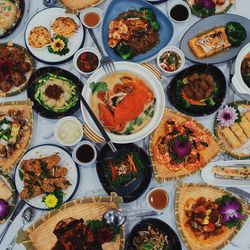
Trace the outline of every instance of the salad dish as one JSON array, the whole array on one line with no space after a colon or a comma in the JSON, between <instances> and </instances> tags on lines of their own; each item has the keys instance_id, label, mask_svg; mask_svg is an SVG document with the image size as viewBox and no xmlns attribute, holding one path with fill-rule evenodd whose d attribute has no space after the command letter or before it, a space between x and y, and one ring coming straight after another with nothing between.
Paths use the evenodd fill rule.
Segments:
<instances>
[{"instance_id":1,"label":"salad dish","mask_svg":"<svg viewBox=\"0 0 250 250\"><path fill-rule=\"evenodd\" d=\"M202 249L206 250L211 249L221 249L228 244L241 228L248 217L250 210L250 206L245 201L231 193L217 187L204 184L196 184L190 183L188 184L182 183L177 186L175 208L177 227L188 250L189 249Z\"/></svg>"},{"instance_id":2,"label":"salad dish","mask_svg":"<svg viewBox=\"0 0 250 250\"><path fill-rule=\"evenodd\" d=\"M156 180L160 182L168 180L178 179L192 174L202 168L217 155L220 151L217 139L204 127L196 121L187 116L176 112L170 109L166 109L165 113L159 125L151 135L150 140L150 154L155 175Z\"/></svg>"},{"instance_id":3,"label":"salad dish","mask_svg":"<svg viewBox=\"0 0 250 250\"><path fill-rule=\"evenodd\" d=\"M193 14L197 16L202 18L213 15L217 14L221 14L225 13L233 6L234 2L234 0L185 0L189 5Z\"/></svg>"},{"instance_id":4,"label":"salad dish","mask_svg":"<svg viewBox=\"0 0 250 250\"><path fill-rule=\"evenodd\" d=\"M219 15L211 16L201 20L197 22L192 26L187 31L183 36L180 43L180 48L184 53L186 58L192 61L202 63L211 64L220 63L225 62L232 59L238 55L239 51L249 42L250 26L249 27L250 22L249 19L238 15L230 14L221 14Z\"/></svg>"},{"instance_id":5,"label":"salad dish","mask_svg":"<svg viewBox=\"0 0 250 250\"><path fill-rule=\"evenodd\" d=\"M0 144L0 171L5 172L10 172L29 146L32 134L33 123L32 108L32 104L28 99L27 101L7 102L1 103L0 108L0 137L1 135Z\"/></svg>"},{"instance_id":6,"label":"salad dish","mask_svg":"<svg viewBox=\"0 0 250 250\"><path fill-rule=\"evenodd\" d=\"M216 67L212 65L198 64L200 65L194 65L181 71L172 79L167 88L167 93L170 103L177 109L181 112L189 115L196 116L203 116L208 115L216 111L221 105L226 95L226 90L227 86L225 78L223 73Z\"/></svg>"},{"instance_id":7,"label":"salad dish","mask_svg":"<svg viewBox=\"0 0 250 250\"><path fill-rule=\"evenodd\" d=\"M231 103L226 105L218 111L215 122L214 126L215 134L223 144L224 149L226 153L235 158L241 159L250 157L250 152L249 148L250 142L250 106L248 102L242 101Z\"/></svg>"},{"instance_id":8,"label":"salad dish","mask_svg":"<svg viewBox=\"0 0 250 250\"><path fill-rule=\"evenodd\" d=\"M129 60L135 62L140 62L152 59L164 47L168 44L173 34L173 26L166 16L160 11L152 5L142 0L123 0L119 1L112 1L109 6L104 17L102 34L103 44L106 51L109 56L116 61L123 60Z\"/></svg>"},{"instance_id":9,"label":"salad dish","mask_svg":"<svg viewBox=\"0 0 250 250\"><path fill-rule=\"evenodd\" d=\"M10 43L4 43L0 44L0 97L12 96L20 93L24 90L33 71L34 71L35 63L33 59L30 55L25 48L16 44Z\"/></svg>"},{"instance_id":10,"label":"salad dish","mask_svg":"<svg viewBox=\"0 0 250 250\"><path fill-rule=\"evenodd\" d=\"M160 81L156 78L154 74L140 65L134 63L124 62L117 62L115 65L117 72L107 76L102 68L98 69L88 80L83 89L82 94L90 105L93 111L108 133L112 141L118 143L127 143L136 141L144 137L152 131L156 127L160 120L164 111L164 106L165 99L163 90ZM99 135L99 132L86 110L82 108L83 116L86 123Z\"/></svg>"},{"instance_id":11,"label":"salad dish","mask_svg":"<svg viewBox=\"0 0 250 250\"><path fill-rule=\"evenodd\" d=\"M82 88L82 84L80 80L76 76L69 72L65 70L59 68L53 67L44 67L39 69L33 73L30 79L30 83L28 89L28 95L30 99L34 102L34 110L42 116L49 118L55 119L72 114L79 109L80 105L80 101L78 95Z\"/></svg>"},{"instance_id":12,"label":"salad dish","mask_svg":"<svg viewBox=\"0 0 250 250\"><path fill-rule=\"evenodd\" d=\"M119 209L122 201L121 197L113 196L108 197L106 196L94 196L92 197L80 198L62 205L60 209L50 212L34 223L25 231L21 231L18 236L17 242L22 243L26 249L30 249L49 250L47 249L60 250L75 249L75 246L80 245L80 246L90 250L108 250L115 249L120 250L124 249L124 229L122 228L111 227L103 224L102 221L102 216L107 210L114 209Z\"/></svg>"},{"instance_id":13,"label":"salad dish","mask_svg":"<svg viewBox=\"0 0 250 250\"><path fill-rule=\"evenodd\" d=\"M23 18L25 6L25 1L23 0L1 0L0 3L0 39L5 37L11 34L18 26L22 18Z\"/></svg>"},{"instance_id":14,"label":"salad dish","mask_svg":"<svg viewBox=\"0 0 250 250\"><path fill-rule=\"evenodd\" d=\"M112 192L116 192L120 196L122 197L124 202L130 202L135 200L139 198L145 191L150 183L152 175L151 162L148 156L145 151L141 148L134 144L126 144L126 146L121 144L116 144L116 147L119 153L115 158L111 158L112 156L112 152L107 144L105 145L98 154L96 168L97 166L97 173L101 183L105 191L109 194Z\"/></svg>"},{"instance_id":15,"label":"salad dish","mask_svg":"<svg viewBox=\"0 0 250 250\"><path fill-rule=\"evenodd\" d=\"M167 224L161 220L157 219L144 219L135 225L131 231L126 242L125 250L130 250L153 249L162 250L180 250L182 249L180 241L177 235L173 229Z\"/></svg>"},{"instance_id":16,"label":"salad dish","mask_svg":"<svg viewBox=\"0 0 250 250\"><path fill-rule=\"evenodd\" d=\"M26 27L25 32L25 40L26 46L30 53L38 60L45 63L50 64L56 64L63 63L71 59L74 55L77 50L79 50L83 43L85 38L85 32L83 27L79 19L74 15L69 14L65 14L64 8L52 7L43 10L35 14L29 21Z\"/></svg>"},{"instance_id":17,"label":"salad dish","mask_svg":"<svg viewBox=\"0 0 250 250\"><path fill-rule=\"evenodd\" d=\"M50 209L59 208L62 204L70 199L74 194L79 181L79 172L74 162L67 151L57 146L47 144L32 148L24 155L17 166L15 173L15 183L21 198L26 201L29 205L38 209L42 209L46 210Z\"/></svg>"}]
</instances>

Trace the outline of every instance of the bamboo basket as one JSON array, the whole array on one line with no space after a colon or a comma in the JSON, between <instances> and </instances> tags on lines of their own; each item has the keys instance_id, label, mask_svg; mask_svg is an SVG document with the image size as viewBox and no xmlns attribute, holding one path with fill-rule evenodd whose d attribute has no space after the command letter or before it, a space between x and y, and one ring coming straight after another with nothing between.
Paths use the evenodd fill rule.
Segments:
<instances>
[{"instance_id":1,"label":"bamboo basket","mask_svg":"<svg viewBox=\"0 0 250 250\"><path fill-rule=\"evenodd\" d=\"M205 184L197 184L191 183L187 184L181 183L176 186L175 209L176 223L180 234L187 248L187 249L194 250L200 249L205 250L217 250L221 249L227 245L239 231L247 219L250 213L250 205L240 198L229 192L214 186L209 185ZM185 226L185 222L189 219L185 214L185 205L187 200L191 198L195 200L202 196L212 201L226 194L236 197L241 204L243 209L244 218L241 222L240 227L234 227L230 229L226 227L225 228L223 233L216 236L212 236L206 240L196 238L194 234L190 228Z\"/></svg>"},{"instance_id":2,"label":"bamboo basket","mask_svg":"<svg viewBox=\"0 0 250 250\"><path fill-rule=\"evenodd\" d=\"M27 250L48 250L52 249L55 244L57 240L56 236L52 233L57 223L62 220L68 218L81 219L81 217L84 221L96 219L101 220L103 213L110 209L115 209L120 210L120 203L122 203L122 198L118 196L114 193L112 193L111 196L95 196L83 198L76 199L71 201L64 204L58 209L52 211L45 215L35 222L25 231L19 231L17 239L17 243L22 243ZM116 241L119 246L118 250L124 249L125 239L124 227L122 227L120 235L116 235Z\"/></svg>"},{"instance_id":3,"label":"bamboo basket","mask_svg":"<svg viewBox=\"0 0 250 250\"><path fill-rule=\"evenodd\" d=\"M11 171L12 170L23 155L29 146L31 141L32 136L33 122L33 118L32 107L33 103L28 99L25 101L18 101L6 102L0 103L0 113L4 113L11 109L15 109L24 110L24 112L25 116L29 118L29 129L25 131L23 136L21 142L20 148L16 150L15 151L12 155L12 156L7 159L4 159L0 158L0 169L3 173L7 173Z\"/></svg>"},{"instance_id":4,"label":"bamboo basket","mask_svg":"<svg viewBox=\"0 0 250 250\"><path fill-rule=\"evenodd\" d=\"M225 153L230 156L237 159L249 159L250 157L250 148L248 154L244 154L239 152L236 152L227 141L224 137L222 131L222 130L218 125L217 121L215 118L214 125L214 133L218 138L222 144L222 148ZM250 110L250 103L246 101L236 101L232 103L229 104L233 104ZM250 140L249 138L248 140Z\"/></svg>"},{"instance_id":5,"label":"bamboo basket","mask_svg":"<svg viewBox=\"0 0 250 250\"><path fill-rule=\"evenodd\" d=\"M188 116L167 108L160 123L154 132L150 135L149 149L150 155L155 176L156 181L160 183L166 181L174 180L189 176L193 174L198 171L206 165L215 157L221 152L220 144L217 138L206 128L200 123ZM200 168L196 168L192 170L189 170L183 167L180 171L171 171L167 168L165 164L161 164L154 159L153 148L159 137L165 134L164 129L164 125L165 121L170 118L174 118L177 122L183 122L189 120L194 121L199 128L207 133L210 137L210 145L206 148L199 152L204 158L204 164Z\"/></svg>"}]
</instances>

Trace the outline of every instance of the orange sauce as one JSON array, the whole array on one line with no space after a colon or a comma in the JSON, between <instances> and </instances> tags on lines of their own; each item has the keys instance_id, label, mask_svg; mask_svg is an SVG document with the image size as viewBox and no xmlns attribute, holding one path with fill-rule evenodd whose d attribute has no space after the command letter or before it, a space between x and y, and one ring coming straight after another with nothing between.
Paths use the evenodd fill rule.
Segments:
<instances>
[{"instance_id":1,"label":"orange sauce","mask_svg":"<svg viewBox=\"0 0 250 250\"><path fill-rule=\"evenodd\" d=\"M155 190L151 192L148 198L148 200L151 206L156 209L158 210L162 210L166 208L168 204L168 194L162 189L155 189Z\"/></svg>"},{"instance_id":2,"label":"orange sauce","mask_svg":"<svg viewBox=\"0 0 250 250\"><path fill-rule=\"evenodd\" d=\"M98 24L100 20L100 16L95 12L90 12L86 14L85 13L84 19L85 20L83 20L85 24L89 27L93 27L97 25Z\"/></svg>"}]
</instances>

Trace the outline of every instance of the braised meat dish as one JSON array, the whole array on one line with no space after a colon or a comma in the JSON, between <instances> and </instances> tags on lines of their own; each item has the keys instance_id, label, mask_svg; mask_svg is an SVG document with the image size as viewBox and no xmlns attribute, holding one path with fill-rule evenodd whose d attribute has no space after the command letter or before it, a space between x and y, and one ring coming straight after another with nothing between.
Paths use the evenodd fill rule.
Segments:
<instances>
[{"instance_id":1,"label":"braised meat dish","mask_svg":"<svg viewBox=\"0 0 250 250\"><path fill-rule=\"evenodd\" d=\"M26 53L22 50L16 47L12 46L0 46L0 92L4 92L4 93L17 89L22 85L27 82L27 77L28 77L27 73L31 71L32 68L30 60Z\"/></svg>"},{"instance_id":2,"label":"braised meat dish","mask_svg":"<svg viewBox=\"0 0 250 250\"><path fill-rule=\"evenodd\" d=\"M247 86L250 88L250 51L244 58L241 65L241 71L242 77Z\"/></svg>"}]
</instances>

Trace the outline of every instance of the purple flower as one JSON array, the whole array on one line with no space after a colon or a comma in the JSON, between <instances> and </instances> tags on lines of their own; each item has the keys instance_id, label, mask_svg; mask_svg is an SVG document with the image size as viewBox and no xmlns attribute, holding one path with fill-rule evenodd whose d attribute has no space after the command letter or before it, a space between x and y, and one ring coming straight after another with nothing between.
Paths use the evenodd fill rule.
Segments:
<instances>
[{"instance_id":1,"label":"purple flower","mask_svg":"<svg viewBox=\"0 0 250 250\"><path fill-rule=\"evenodd\" d=\"M211 0L198 0L197 4L200 6L209 10L211 10L215 8L215 3Z\"/></svg>"},{"instance_id":2,"label":"purple flower","mask_svg":"<svg viewBox=\"0 0 250 250\"><path fill-rule=\"evenodd\" d=\"M238 115L236 109L230 106L226 105L226 106L218 111L217 120L222 127L228 127L232 125L238 119Z\"/></svg>"},{"instance_id":3,"label":"purple flower","mask_svg":"<svg viewBox=\"0 0 250 250\"><path fill-rule=\"evenodd\" d=\"M225 205L221 206L220 210L219 211L223 216L224 214L224 222L233 221L231 220L238 219L242 219L243 217L243 215L237 210L240 208L240 204L239 203L235 201L236 202L226 202Z\"/></svg>"},{"instance_id":4,"label":"purple flower","mask_svg":"<svg viewBox=\"0 0 250 250\"><path fill-rule=\"evenodd\" d=\"M191 142L187 141L189 140L185 140L182 138L176 137L173 144L172 149L172 151L177 157L179 159L186 156L187 154L188 156L191 152Z\"/></svg>"}]
</instances>

